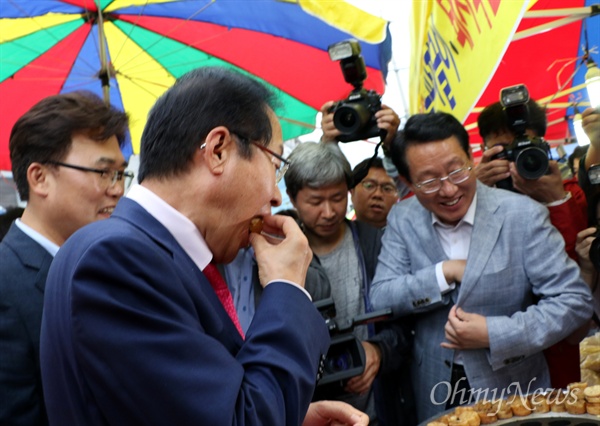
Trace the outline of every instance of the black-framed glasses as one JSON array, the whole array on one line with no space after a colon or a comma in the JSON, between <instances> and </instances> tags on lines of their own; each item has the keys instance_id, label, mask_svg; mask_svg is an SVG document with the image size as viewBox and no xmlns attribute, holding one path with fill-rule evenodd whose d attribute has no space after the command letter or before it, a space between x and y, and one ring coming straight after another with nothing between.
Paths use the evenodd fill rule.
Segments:
<instances>
[{"instance_id":1,"label":"black-framed glasses","mask_svg":"<svg viewBox=\"0 0 600 426\"><path fill-rule=\"evenodd\" d=\"M91 172L99 174L102 181L109 187L113 187L118 182L123 184L124 189L128 189L132 182L134 177L134 173L130 171L125 171L105 169L99 169L86 167L55 161L47 161L46 163L86 172Z\"/></svg>"},{"instance_id":2,"label":"black-framed glasses","mask_svg":"<svg viewBox=\"0 0 600 426\"><path fill-rule=\"evenodd\" d=\"M375 191L379 187L382 193L386 195L397 195L397 189L395 185L389 182L381 184L373 180L362 180L361 184L365 191L371 193Z\"/></svg>"},{"instance_id":3,"label":"black-framed glasses","mask_svg":"<svg viewBox=\"0 0 600 426\"><path fill-rule=\"evenodd\" d=\"M451 172L445 177L439 178L435 178L420 182L415 184L414 186L424 193L428 194L436 192L440 190L444 181L449 180L452 184L457 185L465 181L469 178L470 172L472 170L472 166L466 166L455 170Z\"/></svg>"}]
</instances>

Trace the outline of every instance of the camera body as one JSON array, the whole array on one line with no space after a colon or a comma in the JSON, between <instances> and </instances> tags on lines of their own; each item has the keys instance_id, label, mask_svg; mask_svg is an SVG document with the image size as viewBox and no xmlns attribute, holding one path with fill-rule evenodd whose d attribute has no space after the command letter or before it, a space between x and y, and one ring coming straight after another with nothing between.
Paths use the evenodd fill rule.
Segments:
<instances>
[{"instance_id":1,"label":"camera body","mask_svg":"<svg viewBox=\"0 0 600 426\"><path fill-rule=\"evenodd\" d=\"M332 297L313 303L321 313L329 330L331 342L324 364L323 375L317 384L312 401L334 399L340 395L345 394L344 388L348 380L364 372L366 359L364 349L358 338L354 336L353 331L356 326L363 325L392 318L392 309L387 309L359 315L345 322L340 322L335 319L336 313L335 307Z\"/></svg>"},{"instance_id":2,"label":"camera body","mask_svg":"<svg viewBox=\"0 0 600 426\"><path fill-rule=\"evenodd\" d=\"M354 86L347 99L336 102L328 111L333 113L334 125L341 133L337 139L341 142L348 142L371 138L377 136L385 137L385 132L377 127L377 121L374 114L381 109L381 97L376 91L364 89L363 83L367 76L365 63L361 53L360 44L354 38L328 46L328 50L331 60L340 60L340 66L346 82Z\"/></svg>"},{"instance_id":3,"label":"camera body","mask_svg":"<svg viewBox=\"0 0 600 426\"><path fill-rule=\"evenodd\" d=\"M504 115L507 121L507 126L515 135L514 140L504 147L504 151L492 157L492 159L505 159L514 162L519 175L526 179L537 179L548 173L550 156L550 145L540 137L529 137L526 133L529 123L529 112L528 103L530 98L526 86L522 84L501 89L500 102L503 107ZM512 189L512 179L508 178L498 182L496 186L506 189Z\"/></svg>"}]
</instances>

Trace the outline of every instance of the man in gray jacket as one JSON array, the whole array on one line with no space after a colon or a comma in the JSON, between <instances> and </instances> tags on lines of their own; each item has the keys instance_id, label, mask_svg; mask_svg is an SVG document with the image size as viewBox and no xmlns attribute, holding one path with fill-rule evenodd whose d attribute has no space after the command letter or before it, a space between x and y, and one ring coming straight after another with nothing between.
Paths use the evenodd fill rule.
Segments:
<instances>
[{"instance_id":1,"label":"man in gray jacket","mask_svg":"<svg viewBox=\"0 0 600 426\"><path fill-rule=\"evenodd\" d=\"M371 301L375 310L391 306L397 316L415 315L415 327L413 380L419 422L454 406L465 404L479 398L499 398L514 394L523 394L550 387L549 374L542 351L570 334L592 316L591 293L580 277L578 267L566 254L562 237L549 221L547 208L527 197L479 184L472 170L473 166L467 132L455 118L445 112L414 115L406 122L404 143L392 146L392 158L400 174L416 195L394 206L390 214L371 291Z\"/></svg>"}]
</instances>

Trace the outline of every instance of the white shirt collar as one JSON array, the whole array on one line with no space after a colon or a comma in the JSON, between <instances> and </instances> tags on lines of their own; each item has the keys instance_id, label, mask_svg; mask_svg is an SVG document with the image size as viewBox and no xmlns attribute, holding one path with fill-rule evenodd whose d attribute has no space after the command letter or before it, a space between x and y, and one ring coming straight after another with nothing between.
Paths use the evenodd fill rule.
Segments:
<instances>
[{"instance_id":1,"label":"white shirt collar","mask_svg":"<svg viewBox=\"0 0 600 426\"><path fill-rule=\"evenodd\" d=\"M194 223L146 187L136 184L128 192L126 197L136 202L165 227L173 236L177 242L194 262L201 271L209 264L213 256L203 237Z\"/></svg>"},{"instance_id":2,"label":"white shirt collar","mask_svg":"<svg viewBox=\"0 0 600 426\"><path fill-rule=\"evenodd\" d=\"M46 250L50 255L54 257L59 249L59 246L29 226L25 224L18 218L15 221L15 225L24 233L36 242Z\"/></svg>"}]
</instances>

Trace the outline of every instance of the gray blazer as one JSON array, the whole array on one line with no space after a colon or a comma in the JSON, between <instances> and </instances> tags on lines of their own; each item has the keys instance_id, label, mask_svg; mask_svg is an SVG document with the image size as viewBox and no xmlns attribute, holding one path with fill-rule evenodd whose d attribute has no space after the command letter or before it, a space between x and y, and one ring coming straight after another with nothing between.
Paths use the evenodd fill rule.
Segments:
<instances>
[{"instance_id":1,"label":"gray blazer","mask_svg":"<svg viewBox=\"0 0 600 426\"><path fill-rule=\"evenodd\" d=\"M420 422L445 410L446 396L451 395L450 382L454 351L442 348L439 344L444 341L444 326L451 308L455 303L467 312L485 315L491 348L461 351L468 380L473 389L489 390L488 397L493 397L492 390L497 389L497 397L520 386L522 394L550 386L549 375L542 351L567 336L591 318L592 300L588 286L580 279L578 266L566 254L562 237L550 222L547 208L527 197L504 190L489 187L477 182L477 204L466 270L459 288L442 295L436 281L435 264L447 259L432 224L431 213L422 207L415 196L394 206L388 217L388 224L382 241L383 245L371 291L371 299L374 309L392 306L396 316L414 315L415 327L413 380Z\"/></svg>"},{"instance_id":2,"label":"gray blazer","mask_svg":"<svg viewBox=\"0 0 600 426\"><path fill-rule=\"evenodd\" d=\"M47 425L47 420L42 392L39 351L40 347L40 330L45 283L49 268L53 258L44 248L24 233L13 223L0 245L0 402L0 424L23 425Z\"/></svg>"}]
</instances>

